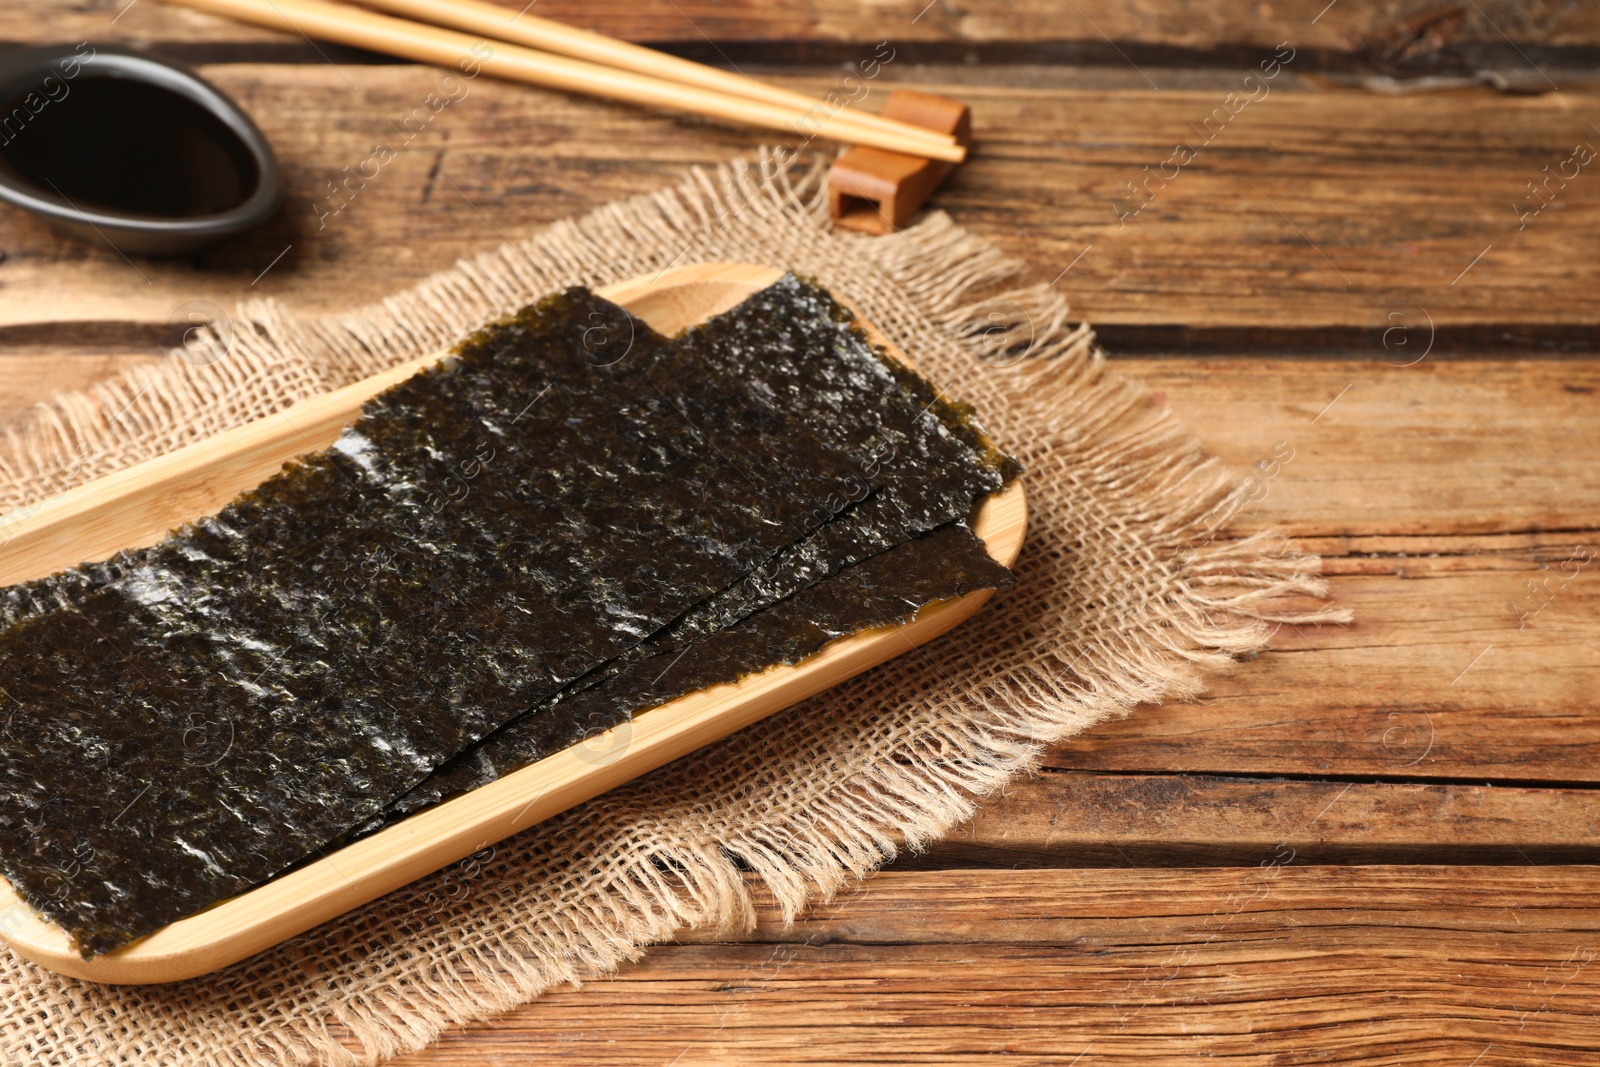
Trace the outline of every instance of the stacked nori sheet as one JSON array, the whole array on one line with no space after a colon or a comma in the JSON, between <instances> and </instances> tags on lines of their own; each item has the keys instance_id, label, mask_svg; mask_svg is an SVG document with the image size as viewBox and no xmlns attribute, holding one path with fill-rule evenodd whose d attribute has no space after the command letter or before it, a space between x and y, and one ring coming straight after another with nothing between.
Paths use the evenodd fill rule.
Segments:
<instances>
[{"instance_id":1,"label":"stacked nori sheet","mask_svg":"<svg viewBox=\"0 0 1600 1067\"><path fill-rule=\"evenodd\" d=\"M614 723L642 705L621 696L629 683L612 676L636 677L648 662L652 677L691 645L843 569L943 525L966 520L976 500L996 491L1019 471L1014 461L995 450L968 410L943 398L923 378L876 356L847 313L826 291L790 276L677 339L677 346L709 366L726 366L726 373L749 375L754 389L778 393L766 380L774 368L827 363L840 359L882 365L891 375L877 412L877 437L848 484L842 511L814 533L793 543L733 585L706 600L628 652L584 676L447 763L391 807L390 816L408 813L490 781L549 753L549 710L581 721L608 699L609 710L591 715L595 724ZM870 614L853 617L853 629L880 624ZM574 694L584 692L583 712L571 710ZM661 701L701 686L694 685L663 694ZM957 575L947 595L957 595L963 576ZM777 652L753 663L784 661Z\"/></svg>"},{"instance_id":2,"label":"stacked nori sheet","mask_svg":"<svg viewBox=\"0 0 1600 1067\"><path fill-rule=\"evenodd\" d=\"M66 929L84 954L101 953L272 877L363 829L496 777L679 694L811 653L834 636L905 619L922 604L1009 582L963 524L976 502L1016 473L963 412L872 351L825 291L791 277L674 342L584 289L553 297L475 335L446 363L376 397L338 442L157 545L0 592L0 870L29 904Z\"/></svg>"}]
</instances>

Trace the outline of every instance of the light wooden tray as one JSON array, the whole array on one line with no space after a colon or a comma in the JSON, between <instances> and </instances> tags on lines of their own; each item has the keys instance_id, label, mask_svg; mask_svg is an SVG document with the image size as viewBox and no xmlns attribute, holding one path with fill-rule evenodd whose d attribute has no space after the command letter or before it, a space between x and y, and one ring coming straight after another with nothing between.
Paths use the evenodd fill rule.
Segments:
<instances>
[{"instance_id":1,"label":"light wooden tray","mask_svg":"<svg viewBox=\"0 0 1600 1067\"><path fill-rule=\"evenodd\" d=\"M836 640L804 661L687 695L634 717L634 721L420 813L233 899L172 924L122 949L85 961L72 949L64 931L35 915L0 878L0 937L21 956L63 974L108 983L164 983L202 975L261 951L763 718L948 631L979 609L991 593L982 591L927 607L909 624L867 631ZM431 355L92 482L0 520L0 584L10 584L159 540L168 529L220 509L229 499L276 473L287 459L331 444L364 401L441 358ZM782 276L780 270L741 264L698 264L623 282L597 291L668 335L732 307ZM994 558L1008 566L1016 559L1026 533L1026 505L1020 482L981 504L974 525ZM864 323L877 342L888 342Z\"/></svg>"}]
</instances>

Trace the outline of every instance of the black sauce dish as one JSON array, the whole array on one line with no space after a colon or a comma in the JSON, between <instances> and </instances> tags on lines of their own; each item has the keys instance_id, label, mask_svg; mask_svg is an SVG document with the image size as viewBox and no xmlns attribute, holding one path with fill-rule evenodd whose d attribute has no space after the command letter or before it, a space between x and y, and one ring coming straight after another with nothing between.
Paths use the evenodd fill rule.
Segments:
<instances>
[{"instance_id":1,"label":"black sauce dish","mask_svg":"<svg viewBox=\"0 0 1600 1067\"><path fill-rule=\"evenodd\" d=\"M227 96L189 70L118 46L80 43L23 49L0 56L0 200L39 215L58 228L125 253L179 256L256 226L274 214L282 201L282 184L274 154L256 126Z\"/></svg>"}]
</instances>

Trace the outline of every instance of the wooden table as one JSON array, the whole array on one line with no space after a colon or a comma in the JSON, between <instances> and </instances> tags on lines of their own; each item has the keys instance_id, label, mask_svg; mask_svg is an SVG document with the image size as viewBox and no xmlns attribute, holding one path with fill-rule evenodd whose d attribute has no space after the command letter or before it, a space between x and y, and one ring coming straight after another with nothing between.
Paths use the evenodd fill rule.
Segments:
<instances>
[{"instance_id":1,"label":"wooden table","mask_svg":"<svg viewBox=\"0 0 1600 1067\"><path fill-rule=\"evenodd\" d=\"M1533 200L1529 184L1572 169L1575 146L1600 149L1600 9L1583 3L1408 0L1156 3L1151 0L792 0L540 0L538 12L825 93L887 40L895 56L874 84L928 87L972 102L979 147L936 202L1065 291L1114 356L1228 461L1261 467L1264 494L1239 527L1282 526L1324 557L1334 594L1358 616L1350 628L1286 629L1198 701L1145 709L1049 753L1043 773L987 801L973 823L925 855L903 860L791 930L768 924L737 944L689 937L610 977L458 1032L402 1063L1017 1063L1507 1065L1600 1063L1600 795L1599 469L1600 178L1588 166ZM752 148L759 134L502 84L476 82L319 230L313 205L436 85L438 72L134 0L0 0L7 41L128 39L197 65L252 112L282 156L291 196L283 216L258 232L182 261L122 260L0 211L0 421L16 421L35 400L162 356L179 304L267 295L330 310L385 294L488 244ZM1244 81L1262 60L1294 52L1271 83ZM1168 163L1179 141L1199 147L1175 175Z\"/></svg>"}]
</instances>

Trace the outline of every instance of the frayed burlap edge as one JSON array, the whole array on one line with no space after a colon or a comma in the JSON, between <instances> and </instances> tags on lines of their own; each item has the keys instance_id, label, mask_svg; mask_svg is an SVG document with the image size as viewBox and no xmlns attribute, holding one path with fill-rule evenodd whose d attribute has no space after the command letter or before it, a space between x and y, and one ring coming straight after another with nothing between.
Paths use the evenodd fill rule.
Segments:
<instances>
[{"instance_id":1,"label":"frayed burlap edge","mask_svg":"<svg viewBox=\"0 0 1600 1067\"><path fill-rule=\"evenodd\" d=\"M922 848L971 815L978 799L1032 768L1042 747L1146 702L1198 694L1205 671L1262 646L1277 623L1344 622L1347 613L1324 606L1319 562L1270 532L1233 540L1215 536L1250 499L1250 483L1211 460L1165 408L1107 367L1087 325L1071 323L1065 301L1048 286L1025 284L1023 267L935 213L900 235L871 238L829 232L818 160L767 161L693 172L680 186L606 207L464 262L407 292L348 315L304 319L268 301L240 308L227 358L204 366L178 359L41 407L0 452L0 508L16 506L451 343L472 327L565 284L603 284L692 261L757 261L810 273L850 299L951 395L973 402L994 434L1028 466L1031 530L1016 586L954 634L507 841L493 850L206 980L165 987L93 987L0 957L0 1055L31 1063L173 1064L370 1063L424 1045L444 1028L508 1009L552 986L604 973L685 927L747 928L755 918L743 867L763 882L788 918L865 876L904 847Z\"/></svg>"}]
</instances>

